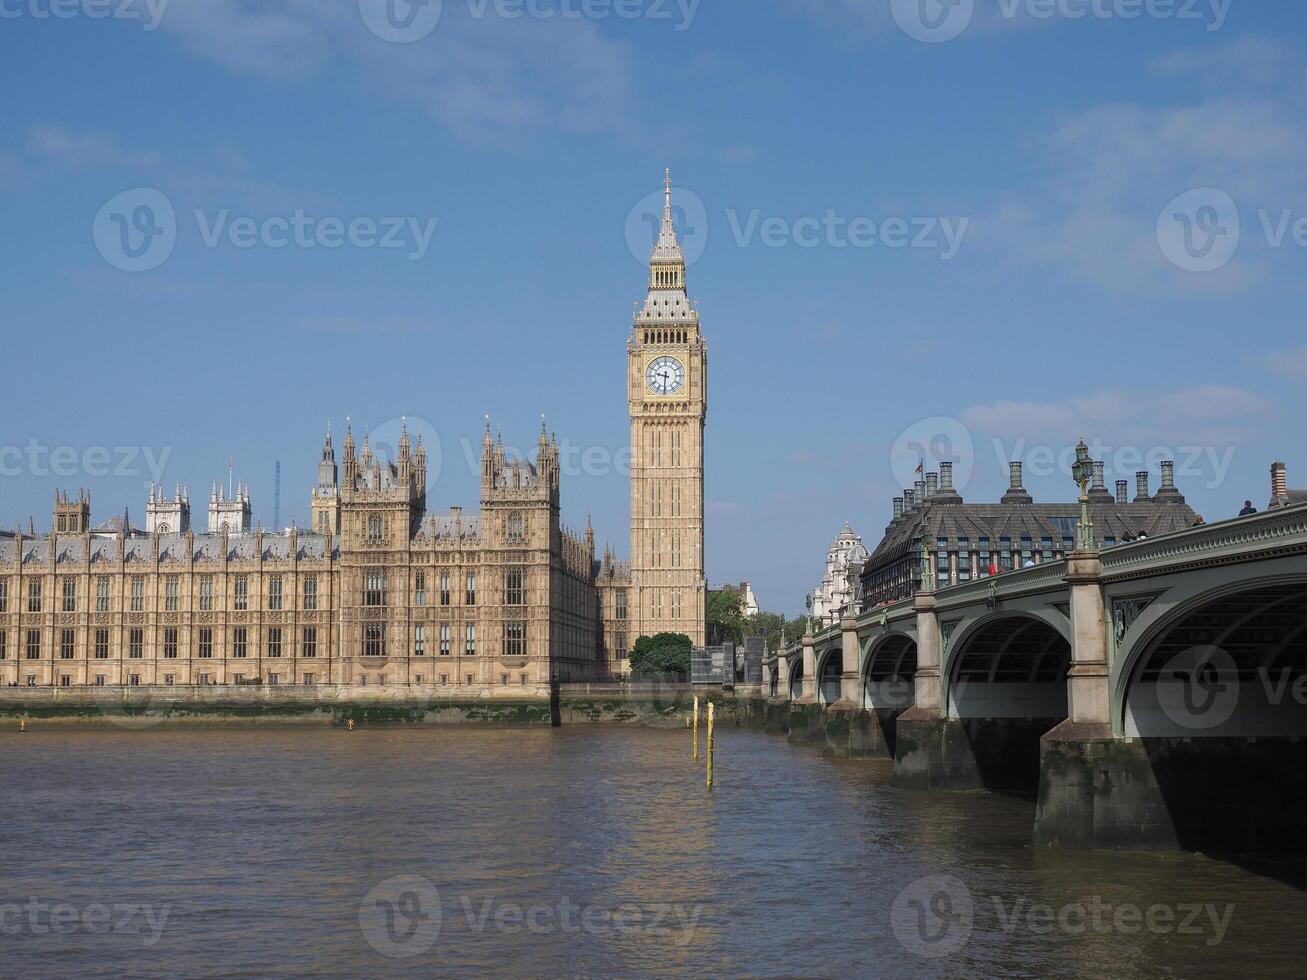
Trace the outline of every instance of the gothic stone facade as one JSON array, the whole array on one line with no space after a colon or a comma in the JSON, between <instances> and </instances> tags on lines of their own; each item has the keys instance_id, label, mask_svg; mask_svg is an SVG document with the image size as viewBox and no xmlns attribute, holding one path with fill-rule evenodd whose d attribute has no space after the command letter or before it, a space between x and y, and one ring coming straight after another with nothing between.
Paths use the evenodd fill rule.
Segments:
<instances>
[{"instance_id":1,"label":"gothic stone facade","mask_svg":"<svg viewBox=\"0 0 1307 980\"><path fill-rule=\"evenodd\" d=\"M425 516L425 452L402 438L395 462L374 458L365 440L360 457L347 433L337 494L339 524L319 532L197 534L89 529L89 498L72 505L59 498L51 535L35 538L17 534L0 539L0 684L42 686L270 683L540 688L555 677L563 681L604 677L592 531L579 539L560 526L557 442L542 435L535 463L511 461L488 434L483 447L481 517ZM330 440L323 454L335 467Z\"/></svg>"},{"instance_id":2,"label":"gothic stone facade","mask_svg":"<svg viewBox=\"0 0 1307 980\"><path fill-rule=\"evenodd\" d=\"M178 486L171 500L151 486L145 532L132 527L127 513L92 530L89 497L58 496L50 535L0 534L0 683L10 685L321 684L499 688L606 679L625 670L628 647L641 635L675 630L703 644L705 623L703 480L708 351L686 289L684 256L673 226L669 174L664 217L651 259L647 293L628 340L627 369L632 446L630 562L596 558L593 529L572 535L560 523L559 447L542 429L534 461L510 459L487 427L482 452L480 515L426 514L426 455L420 439L414 448L405 431L393 460L375 457L366 438L360 452L347 430L339 470L330 433L324 442L310 504L311 529L274 534L250 529L252 509L247 489L212 487L208 536L191 530L189 492Z\"/></svg>"}]
</instances>

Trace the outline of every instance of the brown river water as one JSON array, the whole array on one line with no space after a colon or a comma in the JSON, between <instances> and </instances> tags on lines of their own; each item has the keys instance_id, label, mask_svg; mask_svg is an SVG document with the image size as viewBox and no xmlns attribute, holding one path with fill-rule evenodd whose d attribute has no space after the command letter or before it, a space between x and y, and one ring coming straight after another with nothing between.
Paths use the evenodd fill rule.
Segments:
<instances>
[{"instance_id":1,"label":"brown river water","mask_svg":"<svg viewBox=\"0 0 1307 980\"><path fill-rule=\"evenodd\" d=\"M690 756L689 732L581 726L557 730L369 729L63 730L0 733L0 978L531 976L741 975L859 977L1299 977L1307 975L1307 894L1302 862L1202 856L1064 852L1030 847L1033 802L994 794L908 792L889 786L886 764L832 761L777 737L732 728L718 731L714 790Z\"/></svg>"}]
</instances>

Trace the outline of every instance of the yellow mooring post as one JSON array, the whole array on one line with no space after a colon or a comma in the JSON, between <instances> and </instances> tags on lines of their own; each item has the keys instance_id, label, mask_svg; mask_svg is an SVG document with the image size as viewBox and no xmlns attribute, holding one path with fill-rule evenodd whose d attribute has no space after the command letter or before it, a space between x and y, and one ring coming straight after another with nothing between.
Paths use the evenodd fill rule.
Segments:
<instances>
[{"instance_id":1,"label":"yellow mooring post","mask_svg":"<svg viewBox=\"0 0 1307 980\"><path fill-rule=\"evenodd\" d=\"M26 720L20 720L20 734L26 731Z\"/></svg>"},{"instance_id":2,"label":"yellow mooring post","mask_svg":"<svg viewBox=\"0 0 1307 980\"><path fill-rule=\"evenodd\" d=\"M707 745L706 784L708 789L713 788L713 766L714 744L714 704L710 701L707 708Z\"/></svg>"},{"instance_id":3,"label":"yellow mooring post","mask_svg":"<svg viewBox=\"0 0 1307 980\"><path fill-rule=\"evenodd\" d=\"M699 702L698 696L694 696L693 719L693 759L697 761L699 759L698 742Z\"/></svg>"},{"instance_id":4,"label":"yellow mooring post","mask_svg":"<svg viewBox=\"0 0 1307 980\"><path fill-rule=\"evenodd\" d=\"M349 719L347 722L347 731L352 732L355 728L355 723L353 719Z\"/></svg>"}]
</instances>

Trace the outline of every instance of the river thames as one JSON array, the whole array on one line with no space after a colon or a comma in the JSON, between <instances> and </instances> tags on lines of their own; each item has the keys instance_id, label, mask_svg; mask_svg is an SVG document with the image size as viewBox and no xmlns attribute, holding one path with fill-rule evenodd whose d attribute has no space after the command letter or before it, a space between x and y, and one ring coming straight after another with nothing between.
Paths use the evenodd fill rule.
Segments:
<instances>
[{"instance_id":1,"label":"river thames","mask_svg":"<svg viewBox=\"0 0 1307 980\"><path fill-rule=\"evenodd\" d=\"M690 757L689 732L589 726L556 730L396 729L71 731L37 728L1 734L0 976L17 978L162 977L375 977L480 974L521 976L738 974L871 977L1076 976L1083 977L1302 976L1307 902L1299 863L1172 855L1059 852L1031 848L1032 801L984 793L918 793L891 788L887 764L832 761L773 736L733 728L719 730L713 792Z\"/></svg>"}]
</instances>

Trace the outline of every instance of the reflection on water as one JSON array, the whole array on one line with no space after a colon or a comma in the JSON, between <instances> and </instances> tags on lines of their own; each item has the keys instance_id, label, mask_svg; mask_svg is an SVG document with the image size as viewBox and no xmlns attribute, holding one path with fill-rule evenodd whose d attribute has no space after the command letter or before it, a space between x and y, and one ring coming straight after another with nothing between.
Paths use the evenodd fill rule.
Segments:
<instances>
[{"instance_id":1,"label":"reflection on water","mask_svg":"<svg viewBox=\"0 0 1307 980\"><path fill-rule=\"evenodd\" d=\"M1204 856L1093 854L1031 849L1032 803L993 794L908 793L889 787L884 764L833 762L771 736L726 728L717 737L717 787L709 794L683 732L574 727L557 730L238 730L0 733L0 977L334 976L355 978L466 972L520 975L740 973L837 976L1299 976L1307 895L1288 883L1296 869L1271 862L1254 871Z\"/></svg>"}]
</instances>

